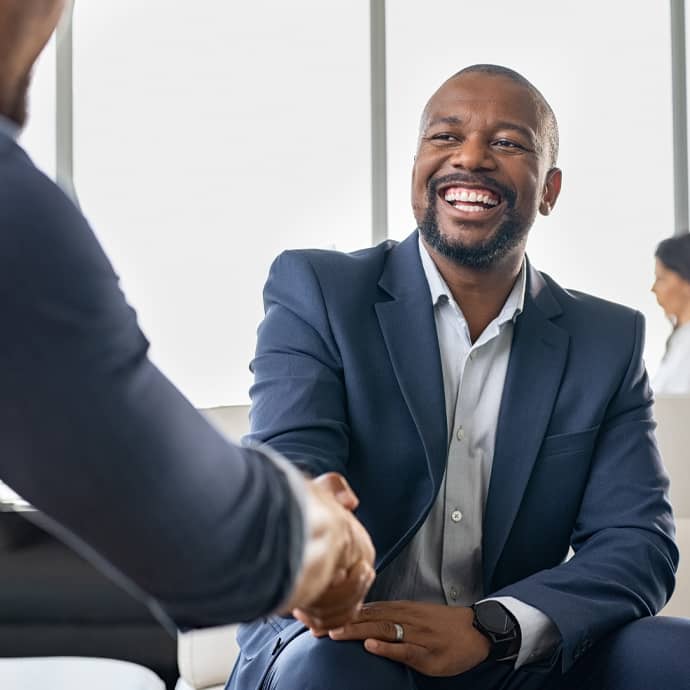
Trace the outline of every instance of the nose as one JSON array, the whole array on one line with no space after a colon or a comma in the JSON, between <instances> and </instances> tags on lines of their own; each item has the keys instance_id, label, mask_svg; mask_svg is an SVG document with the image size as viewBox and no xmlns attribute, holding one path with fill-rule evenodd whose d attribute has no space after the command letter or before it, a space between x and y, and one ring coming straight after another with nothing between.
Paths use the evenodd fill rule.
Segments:
<instances>
[{"instance_id":1,"label":"nose","mask_svg":"<svg viewBox=\"0 0 690 690\"><path fill-rule=\"evenodd\" d=\"M495 168L495 162L489 145L482 139L478 137L467 137L454 148L449 161L455 167L470 170L491 170Z\"/></svg>"}]
</instances>

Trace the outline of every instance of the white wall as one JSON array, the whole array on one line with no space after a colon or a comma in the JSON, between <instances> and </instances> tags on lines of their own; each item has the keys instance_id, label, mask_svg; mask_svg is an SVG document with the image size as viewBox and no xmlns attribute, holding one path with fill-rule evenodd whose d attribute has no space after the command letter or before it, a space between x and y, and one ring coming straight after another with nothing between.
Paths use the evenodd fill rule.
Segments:
<instances>
[{"instance_id":1,"label":"white wall","mask_svg":"<svg viewBox=\"0 0 690 690\"><path fill-rule=\"evenodd\" d=\"M553 215L536 221L527 250L534 263L567 287L583 290L642 309L648 320L647 359L651 372L657 367L669 328L650 291L653 274L653 253L657 242L673 233L673 181L669 4L658 0L606 0L583 0L571 3L536 0L517 2L486 0L479 6L455 0L397 0L388 3L388 56L390 225L392 237L403 238L414 226L409 200L409 180L420 113L428 97L445 79L463 66L483 62L502 64L521 72L539 88L554 108L561 130L560 166L564 172L563 191Z\"/></svg>"},{"instance_id":2,"label":"white wall","mask_svg":"<svg viewBox=\"0 0 690 690\"><path fill-rule=\"evenodd\" d=\"M369 35L367 0L232 3L225 0L205 0L202 4L151 0L114 0L75 3L75 184L83 207L122 277L124 288L153 344L153 358L198 407L246 402L251 378L247 368L253 352L256 327L262 315L261 292L271 260L284 248L309 246L354 249L367 244L370 236Z\"/></svg>"}]
</instances>

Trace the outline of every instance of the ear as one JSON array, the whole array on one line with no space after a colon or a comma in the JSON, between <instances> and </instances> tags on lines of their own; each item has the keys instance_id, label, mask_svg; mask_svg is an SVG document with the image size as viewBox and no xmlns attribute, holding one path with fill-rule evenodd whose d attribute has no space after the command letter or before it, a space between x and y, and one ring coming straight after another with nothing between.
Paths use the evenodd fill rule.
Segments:
<instances>
[{"instance_id":1,"label":"ear","mask_svg":"<svg viewBox=\"0 0 690 690\"><path fill-rule=\"evenodd\" d=\"M539 210L542 215L549 215L554 207L560 193L562 180L562 171L558 168L552 168L547 173L543 192Z\"/></svg>"}]
</instances>

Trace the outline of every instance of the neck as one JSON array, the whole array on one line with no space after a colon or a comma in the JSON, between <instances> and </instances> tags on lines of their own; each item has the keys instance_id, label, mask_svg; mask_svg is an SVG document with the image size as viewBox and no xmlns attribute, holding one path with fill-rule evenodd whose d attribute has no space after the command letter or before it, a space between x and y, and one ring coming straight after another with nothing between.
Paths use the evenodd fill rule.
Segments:
<instances>
[{"instance_id":1,"label":"neck","mask_svg":"<svg viewBox=\"0 0 690 690\"><path fill-rule=\"evenodd\" d=\"M690 322L690 302L684 309L677 315L675 324L676 328L681 326L689 322Z\"/></svg>"},{"instance_id":2,"label":"neck","mask_svg":"<svg viewBox=\"0 0 690 690\"><path fill-rule=\"evenodd\" d=\"M451 292L454 299L462 311L468 325L472 342L476 341L489 323L498 316L515 284L524 260L524 245L499 263L485 270L481 270L459 265L436 251L422 238L423 243Z\"/></svg>"}]
</instances>

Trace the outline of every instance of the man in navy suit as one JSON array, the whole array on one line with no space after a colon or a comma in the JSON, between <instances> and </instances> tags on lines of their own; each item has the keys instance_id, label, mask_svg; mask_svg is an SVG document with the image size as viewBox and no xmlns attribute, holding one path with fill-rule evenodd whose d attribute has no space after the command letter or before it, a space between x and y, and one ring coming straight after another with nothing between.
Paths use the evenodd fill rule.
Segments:
<instances>
[{"instance_id":1,"label":"man in navy suit","mask_svg":"<svg viewBox=\"0 0 690 690\"><path fill-rule=\"evenodd\" d=\"M195 627L228 623L298 606L319 618L347 622L361 602L373 578L373 550L367 534L350 512L358 501L344 482L331 474L312 483L270 449L235 447L215 431L147 359L148 344L119 288L118 279L82 214L52 182L37 170L15 139L26 118L26 97L32 66L60 18L64 0L0 0L0 312L3 324L0 340L0 478L56 522L49 526L145 601L170 626Z\"/></svg>"},{"instance_id":2,"label":"man in navy suit","mask_svg":"<svg viewBox=\"0 0 690 690\"><path fill-rule=\"evenodd\" d=\"M558 133L555 115L541 93L518 73L495 65L474 65L449 78L432 97L424 110L412 179L412 202L419 229L401 243L389 242L350 255L320 251L288 251L275 261L265 288L265 314L253 363L252 437L273 446L308 474L343 473L361 499L358 515L377 548L377 580L356 620L334 631L303 612L294 619L276 617L243 626L238 637L242 651L229 686L232 690L313 688L454 690L600 688L627 690L690 688L690 626L683 619L653 618L671 595L678 558L666 478L653 436L652 397L642 359L645 323L636 311L561 287L530 264L525 255L527 235L537 213L549 215L558 199L563 174L557 167Z\"/></svg>"}]
</instances>

